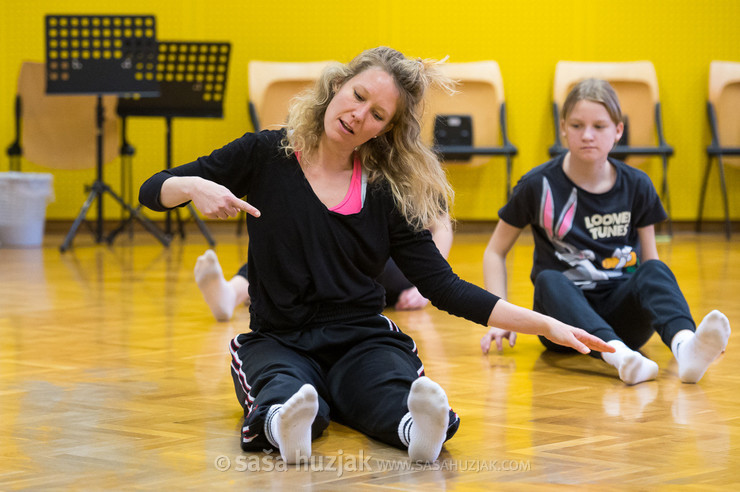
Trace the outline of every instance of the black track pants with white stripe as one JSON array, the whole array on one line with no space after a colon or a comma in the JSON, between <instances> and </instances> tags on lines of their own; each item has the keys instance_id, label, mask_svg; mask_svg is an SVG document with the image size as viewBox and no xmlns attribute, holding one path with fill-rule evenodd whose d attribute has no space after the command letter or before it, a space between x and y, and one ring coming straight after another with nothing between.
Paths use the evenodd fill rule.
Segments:
<instances>
[{"instance_id":1,"label":"black track pants with white stripe","mask_svg":"<svg viewBox=\"0 0 740 492\"><path fill-rule=\"evenodd\" d=\"M251 332L237 336L231 343L232 371L237 397L245 412L241 444L243 449L256 451L273 447L262 429L271 405L284 403L305 384L313 384L319 396L319 410L312 427L312 439L317 438L333 419L388 444L402 448L406 445L399 435L399 423L408 412L407 399L411 383L425 372L414 341L385 316L373 315L354 319L315 324L295 331L275 331L252 319ZM452 437L459 425L459 417L451 411L447 438Z\"/></svg>"}]
</instances>

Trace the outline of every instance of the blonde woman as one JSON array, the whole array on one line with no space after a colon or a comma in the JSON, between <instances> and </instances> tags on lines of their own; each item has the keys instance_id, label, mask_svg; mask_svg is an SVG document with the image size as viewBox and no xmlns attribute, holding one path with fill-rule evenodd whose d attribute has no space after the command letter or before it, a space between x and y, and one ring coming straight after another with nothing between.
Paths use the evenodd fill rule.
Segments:
<instances>
[{"instance_id":1,"label":"blonde woman","mask_svg":"<svg viewBox=\"0 0 740 492\"><path fill-rule=\"evenodd\" d=\"M434 461L444 442L456 432L460 420L449 408L446 394L440 386L426 377L413 340L381 313L384 307L383 290L376 280L389 257L435 306L483 325L494 325L541 335L584 352L609 347L579 329L510 304L456 276L435 245L427 227L447 210L451 191L436 155L420 141L420 121L425 91L431 83L448 84L432 63L410 58L384 46L365 51L347 64L335 64L325 71L314 89L293 104L285 130L249 133L197 161L156 174L141 186L140 201L154 210L165 210L191 202L208 218L227 218L246 210L249 236L248 271L251 299L250 332L239 335L231 342L232 370L237 396L246 413L240 442L244 451L277 447L286 463L298 462L311 456L311 443L328 425L330 416L378 440L408 450L411 460Z\"/></svg>"}]
</instances>

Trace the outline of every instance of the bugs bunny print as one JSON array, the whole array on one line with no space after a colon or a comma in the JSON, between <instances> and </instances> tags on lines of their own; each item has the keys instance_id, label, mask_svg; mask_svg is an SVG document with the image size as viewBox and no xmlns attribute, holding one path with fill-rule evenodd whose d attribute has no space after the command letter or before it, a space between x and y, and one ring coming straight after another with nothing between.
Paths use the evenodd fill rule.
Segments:
<instances>
[{"instance_id":1,"label":"bugs bunny print","mask_svg":"<svg viewBox=\"0 0 740 492\"><path fill-rule=\"evenodd\" d=\"M574 186L556 222L555 220L556 212L552 191L547 178L543 177L543 184L539 215L539 224L546 233L548 238L554 247L556 257L571 267L563 272L569 279L584 289L593 288L596 281L603 280L622 275L621 268L635 264L636 256L630 245L615 249L611 258L606 258L602 263L603 270L597 268L595 262L596 256L592 250L581 250L563 240L573 226L576 214L578 199L578 190Z\"/></svg>"}]
</instances>

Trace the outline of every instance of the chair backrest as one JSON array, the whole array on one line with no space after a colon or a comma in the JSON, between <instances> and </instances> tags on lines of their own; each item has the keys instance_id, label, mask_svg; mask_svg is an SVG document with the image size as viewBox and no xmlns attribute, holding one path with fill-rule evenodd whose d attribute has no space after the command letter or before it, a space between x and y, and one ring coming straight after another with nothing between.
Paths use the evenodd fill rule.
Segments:
<instances>
[{"instance_id":1,"label":"chair backrest","mask_svg":"<svg viewBox=\"0 0 740 492\"><path fill-rule=\"evenodd\" d=\"M500 106L505 101L502 77L498 63L493 60L461 63L446 63L440 66L443 72L458 83L455 94L449 94L439 89L434 89L430 92L424 114L422 126L422 138L428 144L434 144L434 123L436 115L471 115L472 121L473 147L496 147L502 144L500 124ZM445 161L449 163L463 163L473 165L480 165L490 161L491 156L477 156L468 161Z\"/></svg>"},{"instance_id":2,"label":"chair backrest","mask_svg":"<svg viewBox=\"0 0 740 492\"><path fill-rule=\"evenodd\" d=\"M583 62L561 61L556 64L553 91L553 101L557 104L559 113L570 90L579 82L588 78L596 78L606 80L614 89L618 96L622 110L628 121L628 145L634 147L645 147L654 146L658 144L655 116L655 107L659 100L657 76L651 61L622 62ZM645 159L640 157L629 157L628 162L634 166ZM561 143L567 146L567 141Z\"/></svg>"},{"instance_id":3,"label":"chair backrest","mask_svg":"<svg viewBox=\"0 0 740 492\"><path fill-rule=\"evenodd\" d=\"M46 93L45 63L24 62L21 67L18 83L18 92L21 102L21 144L24 157L29 161L40 166L57 169L82 169L94 167L97 162L97 138L96 111L97 95L59 95ZM107 163L115 159L119 154L120 137L116 112L116 96L103 96L104 119L103 126L103 162Z\"/></svg>"},{"instance_id":4,"label":"chair backrest","mask_svg":"<svg viewBox=\"0 0 740 492\"><path fill-rule=\"evenodd\" d=\"M249 99L254 108L258 121L255 125L255 130L274 129L285 123L291 99L304 90L312 87L323 71L332 61L302 62L280 62L251 60L248 65Z\"/></svg>"},{"instance_id":5,"label":"chair backrest","mask_svg":"<svg viewBox=\"0 0 740 492\"><path fill-rule=\"evenodd\" d=\"M714 61L710 63L709 80L709 101L714 107L717 120L717 128L719 144L722 147L740 147L740 62ZM723 162L735 165L740 165L740 157L725 157Z\"/></svg>"}]
</instances>

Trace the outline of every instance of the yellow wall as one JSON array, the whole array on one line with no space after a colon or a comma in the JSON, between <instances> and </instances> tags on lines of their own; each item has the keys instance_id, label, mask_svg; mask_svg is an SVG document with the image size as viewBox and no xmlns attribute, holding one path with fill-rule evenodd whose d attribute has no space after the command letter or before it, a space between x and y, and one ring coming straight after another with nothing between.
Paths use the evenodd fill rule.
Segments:
<instances>
[{"instance_id":1,"label":"yellow wall","mask_svg":"<svg viewBox=\"0 0 740 492\"><path fill-rule=\"evenodd\" d=\"M674 220L695 220L708 134L705 112L709 61L717 59L740 61L740 1L624 0L617 2L594 0L527 1L461 0L454 2L434 0L380 0L373 2L283 0L279 2L234 0L93 1L89 0L3 0L0 7L0 143L9 143L13 138L12 107L18 69L23 60L44 61L44 14L155 14L159 40L231 41L233 47L223 120L181 119L174 120L174 162L181 163L207 153L250 129L246 112L247 96L246 66L250 59L294 61L332 59L345 61L361 50L384 43L413 56L439 58L449 55L451 61L498 60L506 88L511 141L521 150L514 164L514 179L546 159L553 136L550 108L550 95L555 63L562 59L592 61L652 60L659 76L666 139L676 149L669 171ZM494 219L504 197L502 160L494 161L481 169L451 169L451 178L459 196L455 211L458 219ZM136 186L164 165L164 122L160 119L132 118L128 136L138 151L134 163ZM84 200L83 185L93 181L94 171L54 171L56 200L48 207L47 218L74 218ZM740 174L733 168L728 172L732 217L740 218ZM716 171L712 176L706 216L719 219L722 215ZM106 166L105 180L118 187L118 162ZM645 168L657 183L660 176L659 162L652 160ZM106 204L108 217L117 217L119 208ZM49 171L24 162L24 171Z\"/></svg>"}]
</instances>

